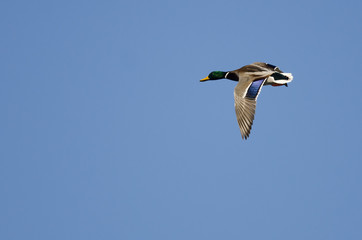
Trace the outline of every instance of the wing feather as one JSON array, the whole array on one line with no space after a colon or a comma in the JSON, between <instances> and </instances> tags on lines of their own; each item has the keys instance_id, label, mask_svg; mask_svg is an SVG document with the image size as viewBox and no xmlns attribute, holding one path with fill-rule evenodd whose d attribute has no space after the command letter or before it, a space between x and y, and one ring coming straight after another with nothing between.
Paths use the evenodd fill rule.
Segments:
<instances>
[{"instance_id":1,"label":"wing feather","mask_svg":"<svg viewBox=\"0 0 362 240\"><path fill-rule=\"evenodd\" d=\"M256 105L256 100L264 83L266 79L261 80L260 82L259 79L255 81L251 81L248 85L247 82L239 82L234 90L235 109L237 120L241 133L243 139L247 139L249 137L253 122L255 113Z\"/></svg>"},{"instance_id":2,"label":"wing feather","mask_svg":"<svg viewBox=\"0 0 362 240\"><path fill-rule=\"evenodd\" d=\"M283 72L279 69L280 68L276 66L268 63L260 62L256 62L251 65L256 65L263 68L268 69L270 71L275 71L281 73Z\"/></svg>"}]
</instances>

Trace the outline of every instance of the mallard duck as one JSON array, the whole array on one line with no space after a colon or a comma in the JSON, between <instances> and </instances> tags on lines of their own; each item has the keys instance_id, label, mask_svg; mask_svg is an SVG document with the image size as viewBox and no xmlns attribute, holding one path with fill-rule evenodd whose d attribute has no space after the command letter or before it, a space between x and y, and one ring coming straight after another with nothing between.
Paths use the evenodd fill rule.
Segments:
<instances>
[{"instance_id":1,"label":"mallard duck","mask_svg":"<svg viewBox=\"0 0 362 240\"><path fill-rule=\"evenodd\" d=\"M235 103L234 103L238 124L242 135L242 139L248 139L253 123L257 98L263 85L282 86L288 86L288 83L292 81L293 77L291 73L283 73L278 67L271 64L259 62L256 62L233 71L223 72L225 71L212 71L206 78L199 80L202 82L209 80L227 79L239 82L234 89L234 97Z\"/></svg>"}]
</instances>

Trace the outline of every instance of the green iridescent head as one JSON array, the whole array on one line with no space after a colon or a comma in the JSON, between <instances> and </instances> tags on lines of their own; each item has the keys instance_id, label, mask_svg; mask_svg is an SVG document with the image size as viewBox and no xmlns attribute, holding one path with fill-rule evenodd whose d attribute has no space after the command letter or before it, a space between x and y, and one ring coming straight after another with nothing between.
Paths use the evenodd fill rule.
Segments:
<instances>
[{"instance_id":1,"label":"green iridescent head","mask_svg":"<svg viewBox=\"0 0 362 240\"><path fill-rule=\"evenodd\" d=\"M221 79L225 78L225 76L227 72L219 71L214 71L212 72L208 75L209 76L205 78L200 80L201 81L214 80Z\"/></svg>"}]
</instances>

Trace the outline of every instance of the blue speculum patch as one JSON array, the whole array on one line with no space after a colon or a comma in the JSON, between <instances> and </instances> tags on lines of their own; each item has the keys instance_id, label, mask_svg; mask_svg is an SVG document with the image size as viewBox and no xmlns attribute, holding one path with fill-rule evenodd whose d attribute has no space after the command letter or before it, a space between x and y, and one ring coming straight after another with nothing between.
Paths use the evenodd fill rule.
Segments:
<instances>
[{"instance_id":1,"label":"blue speculum patch","mask_svg":"<svg viewBox=\"0 0 362 240\"><path fill-rule=\"evenodd\" d=\"M247 92L246 97L254 99L256 98L263 83L265 79L261 79L253 81L249 88Z\"/></svg>"}]
</instances>

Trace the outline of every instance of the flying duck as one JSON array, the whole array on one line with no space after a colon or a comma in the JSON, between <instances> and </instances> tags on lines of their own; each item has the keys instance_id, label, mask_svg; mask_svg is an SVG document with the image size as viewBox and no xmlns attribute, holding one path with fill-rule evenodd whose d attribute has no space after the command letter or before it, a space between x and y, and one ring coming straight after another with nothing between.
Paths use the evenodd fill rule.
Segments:
<instances>
[{"instance_id":1,"label":"flying duck","mask_svg":"<svg viewBox=\"0 0 362 240\"><path fill-rule=\"evenodd\" d=\"M271 64L259 62L256 62L233 71L223 72L225 71L212 71L206 78L199 80L202 82L209 80L228 79L238 82L234 90L234 98L235 102L234 104L238 123L241 133L243 139L248 139L253 123L257 98L263 85L282 86L288 86L288 83L292 81L293 77L291 73L283 73L278 67Z\"/></svg>"}]
</instances>

